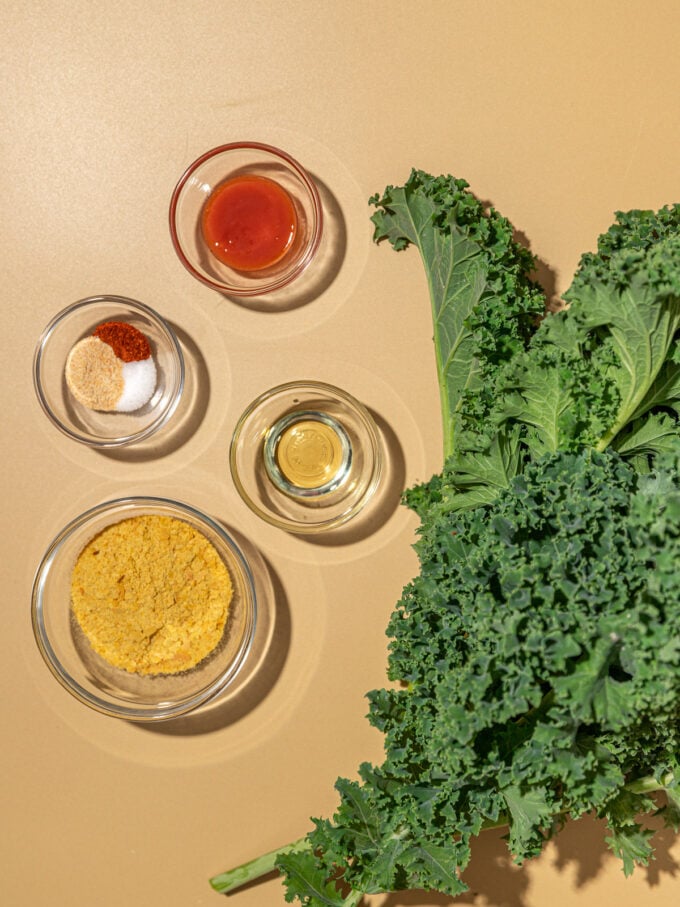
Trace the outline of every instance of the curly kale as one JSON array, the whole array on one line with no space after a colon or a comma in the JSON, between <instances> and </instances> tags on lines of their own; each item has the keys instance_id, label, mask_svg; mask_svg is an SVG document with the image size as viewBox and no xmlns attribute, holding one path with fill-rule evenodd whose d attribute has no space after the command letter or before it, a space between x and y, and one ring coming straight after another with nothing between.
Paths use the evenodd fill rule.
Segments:
<instances>
[{"instance_id":1,"label":"curly kale","mask_svg":"<svg viewBox=\"0 0 680 907\"><path fill-rule=\"evenodd\" d=\"M613 848L623 857L626 870L649 857L648 833L633 817L657 808L647 794L628 790L627 781L651 774L660 784L678 770L680 744L680 576L674 568L680 557L680 482L677 457L652 475L641 476L615 452L551 453L526 468L490 506L460 513L437 511L424 522L417 547L421 574L407 586L390 623L389 677L402 686L370 693L370 721L385 734L386 759L380 767L362 766L360 783L341 782L342 803L333 821L319 821L310 838L314 851L304 857L310 865L342 868L344 882L364 892L426 886L454 895L466 889L457 872L469 862L469 840L485 826L508 822L510 849L518 860L535 855L566 819L594 811L608 820ZM675 821L673 798L666 807L669 820ZM283 857L284 869L297 858Z\"/></svg>"},{"instance_id":2,"label":"curly kale","mask_svg":"<svg viewBox=\"0 0 680 907\"><path fill-rule=\"evenodd\" d=\"M621 288L625 288L629 282L627 265L634 260L635 253L645 253L656 246L662 240L676 236L680 231L680 204L662 207L659 211L635 209L627 212L616 212L616 222L598 239L596 252L583 253L571 287L566 296L567 300L570 295L578 293L579 288L584 289L594 282L606 282L613 279Z\"/></svg>"},{"instance_id":3,"label":"curly kale","mask_svg":"<svg viewBox=\"0 0 680 907\"><path fill-rule=\"evenodd\" d=\"M507 825L509 849L518 861L536 855L567 820L591 812L607 820L609 845L627 872L650 859L652 832L639 817L660 812L669 827L680 828L680 466L680 206L621 214L594 251L583 256L561 312L544 313L544 297L532 279L533 257L515 241L510 223L474 198L465 181L413 171L404 186L373 197L375 240L387 239L397 251L415 244L423 260L430 291L444 430L444 460L441 473L405 493L404 500L422 520L416 545L421 571L406 587L389 623L389 687L369 693L369 721L384 734L385 758L381 765L361 764L357 780L338 779L339 806L332 819L315 819L313 830L295 843L212 879L215 889L226 892L278 866L284 877L287 898L311 907L355 907L364 893L423 887L455 895L466 889L460 875L470 859L470 841L486 827Z\"/></svg>"}]
</instances>

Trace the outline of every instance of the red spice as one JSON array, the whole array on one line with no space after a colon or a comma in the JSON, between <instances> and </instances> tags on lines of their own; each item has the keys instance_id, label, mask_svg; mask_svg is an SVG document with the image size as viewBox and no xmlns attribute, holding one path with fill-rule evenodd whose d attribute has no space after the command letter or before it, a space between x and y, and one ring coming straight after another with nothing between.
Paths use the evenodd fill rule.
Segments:
<instances>
[{"instance_id":1,"label":"red spice","mask_svg":"<svg viewBox=\"0 0 680 907\"><path fill-rule=\"evenodd\" d=\"M129 323L111 321L100 324L92 334L97 337L111 347L118 358L125 362L140 361L151 357L151 350L149 342L144 334Z\"/></svg>"}]
</instances>

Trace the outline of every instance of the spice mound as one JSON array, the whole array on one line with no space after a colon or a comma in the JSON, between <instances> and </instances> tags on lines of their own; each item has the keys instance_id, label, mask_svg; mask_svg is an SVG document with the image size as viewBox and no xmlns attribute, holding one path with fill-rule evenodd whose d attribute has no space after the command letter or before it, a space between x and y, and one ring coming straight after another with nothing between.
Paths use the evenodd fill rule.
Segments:
<instances>
[{"instance_id":1,"label":"spice mound","mask_svg":"<svg viewBox=\"0 0 680 907\"><path fill-rule=\"evenodd\" d=\"M145 674L175 674L196 666L218 646L222 638L233 594L233 587L229 572L213 545L198 531L180 519L157 515L145 515L126 519L105 529L89 542L79 555L71 579L72 612L93 649L110 664L132 673Z\"/></svg>"},{"instance_id":2,"label":"spice mound","mask_svg":"<svg viewBox=\"0 0 680 907\"><path fill-rule=\"evenodd\" d=\"M89 337L85 337L74 345L66 360L65 375L68 388L79 403L91 409L106 412L134 412L146 404L152 397L157 384L157 372L149 341L143 333L131 324L111 321L100 324Z\"/></svg>"}]
</instances>

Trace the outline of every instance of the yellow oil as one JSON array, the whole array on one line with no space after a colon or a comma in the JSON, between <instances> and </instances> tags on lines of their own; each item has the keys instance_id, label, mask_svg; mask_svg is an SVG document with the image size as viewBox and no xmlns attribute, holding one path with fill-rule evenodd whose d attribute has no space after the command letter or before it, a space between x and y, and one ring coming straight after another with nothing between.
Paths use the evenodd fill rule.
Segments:
<instances>
[{"instance_id":1,"label":"yellow oil","mask_svg":"<svg viewBox=\"0 0 680 907\"><path fill-rule=\"evenodd\" d=\"M304 419L288 426L280 435L276 448L276 459L278 468L287 482L300 489L313 489L320 488L332 482L345 465L345 454L340 436L331 425L314 419Z\"/></svg>"}]
</instances>

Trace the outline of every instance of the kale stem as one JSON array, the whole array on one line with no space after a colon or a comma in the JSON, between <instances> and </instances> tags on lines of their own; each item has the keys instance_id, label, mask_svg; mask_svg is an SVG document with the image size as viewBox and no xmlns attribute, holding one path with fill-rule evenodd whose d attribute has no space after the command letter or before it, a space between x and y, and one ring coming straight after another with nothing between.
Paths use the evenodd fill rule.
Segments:
<instances>
[{"instance_id":1,"label":"kale stem","mask_svg":"<svg viewBox=\"0 0 680 907\"><path fill-rule=\"evenodd\" d=\"M290 852L310 850L312 846L307 836L303 837L287 845L256 858L237 867L226 871L210 879L211 886L219 893L228 893L249 883L253 882L274 871L277 857ZM674 784L674 774L670 772L660 778L645 776L635 779L625 784L625 789L635 794L644 794L667 789ZM508 826L508 816L502 813L496 821L488 819L483 823L482 830L488 830ZM365 893L353 889L345 900L344 907L357 907Z\"/></svg>"},{"instance_id":2,"label":"kale stem","mask_svg":"<svg viewBox=\"0 0 680 907\"><path fill-rule=\"evenodd\" d=\"M658 779L653 776L648 776L637 779L626 784L625 787L629 792L641 794L648 793L660 790L665 790L673 784L674 780L674 774L670 772Z\"/></svg>"},{"instance_id":3,"label":"kale stem","mask_svg":"<svg viewBox=\"0 0 680 907\"><path fill-rule=\"evenodd\" d=\"M226 893L261 878L276 869L275 863L278 856L293 851L309 850L312 846L304 835L303 837L292 843L260 856L239 866L217 875L210 879L211 886L220 893Z\"/></svg>"}]
</instances>

